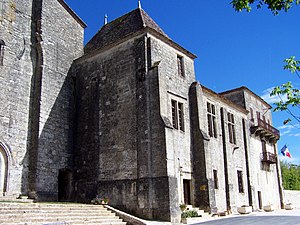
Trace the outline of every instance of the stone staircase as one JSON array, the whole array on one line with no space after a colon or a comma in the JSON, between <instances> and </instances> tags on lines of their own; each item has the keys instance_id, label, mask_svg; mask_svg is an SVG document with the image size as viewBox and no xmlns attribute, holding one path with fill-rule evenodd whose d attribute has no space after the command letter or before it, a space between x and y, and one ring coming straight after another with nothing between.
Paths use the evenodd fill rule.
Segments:
<instances>
[{"instance_id":1,"label":"stone staircase","mask_svg":"<svg viewBox=\"0 0 300 225\"><path fill-rule=\"evenodd\" d=\"M18 202L14 202L2 201L0 204L0 224L11 225L84 225L82 224L88 225L126 225L126 222L124 222L118 217L113 213L105 208L104 206L100 205L74 204L76 203L52 203L54 204L46 203L36 203Z\"/></svg>"}]
</instances>

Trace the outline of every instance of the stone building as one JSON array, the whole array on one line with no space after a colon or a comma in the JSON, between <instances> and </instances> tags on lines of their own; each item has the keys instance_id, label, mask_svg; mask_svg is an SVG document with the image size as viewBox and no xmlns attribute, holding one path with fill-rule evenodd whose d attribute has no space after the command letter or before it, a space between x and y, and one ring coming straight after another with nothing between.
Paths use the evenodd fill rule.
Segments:
<instances>
[{"instance_id":1,"label":"stone building","mask_svg":"<svg viewBox=\"0 0 300 225\"><path fill-rule=\"evenodd\" d=\"M200 84L195 80L194 63L196 56L170 39L142 8L138 8L105 25L84 47L83 42L84 22L61 0L10 0L0 2L0 98L1 102L0 119L0 192L4 195L26 194L38 200L48 200L88 202L98 194L109 198L112 206L144 218L159 219L176 222L180 219L180 204L189 204L213 213L220 211L235 211L240 205L252 205L255 210L271 204L279 208L283 201L276 143L280 136L278 130L272 127L271 108L265 101L244 86L218 94Z\"/></svg>"}]
</instances>

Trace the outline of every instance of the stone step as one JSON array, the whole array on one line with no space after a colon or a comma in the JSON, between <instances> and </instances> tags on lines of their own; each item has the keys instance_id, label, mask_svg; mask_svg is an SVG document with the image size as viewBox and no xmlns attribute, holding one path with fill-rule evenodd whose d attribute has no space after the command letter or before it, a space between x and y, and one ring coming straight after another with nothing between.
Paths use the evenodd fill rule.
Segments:
<instances>
[{"instance_id":1,"label":"stone step","mask_svg":"<svg viewBox=\"0 0 300 225\"><path fill-rule=\"evenodd\" d=\"M63 210L107 210L101 205L85 205L83 206L77 205L51 204L45 204L33 203L29 204L23 203L1 203L0 201L0 209L39 209L43 210L44 209Z\"/></svg>"},{"instance_id":2,"label":"stone step","mask_svg":"<svg viewBox=\"0 0 300 225\"><path fill-rule=\"evenodd\" d=\"M7 219L1 219L0 217L0 223L4 224L8 221L19 222L19 223L23 222L38 223L48 223L52 222L65 221L70 223L77 222L83 222L96 221L100 223L123 222L122 221L122 220L116 217L114 218L107 218L88 216L84 217L80 216L72 217L74 216L56 217L51 217L43 216L45 217L40 216L42 217L28 217L22 218L14 217Z\"/></svg>"},{"instance_id":3,"label":"stone step","mask_svg":"<svg viewBox=\"0 0 300 225\"><path fill-rule=\"evenodd\" d=\"M6 211L21 211L25 212L30 211L44 211L61 212L78 212L82 211L91 212L107 212L108 210L104 208L88 208L84 209L78 208L58 208L60 207L54 208L50 208L44 207L40 208L32 207L1 207L1 202L0 205L0 210L1 212Z\"/></svg>"},{"instance_id":4,"label":"stone step","mask_svg":"<svg viewBox=\"0 0 300 225\"><path fill-rule=\"evenodd\" d=\"M97 225L123 225L127 224L124 222L112 212L100 205L77 204L71 203L64 204L50 203L26 203L4 202L0 202L0 224L11 225L40 225L44 224L63 225L61 224L69 225L74 224L78 225L82 224Z\"/></svg>"},{"instance_id":5,"label":"stone step","mask_svg":"<svg viewBox=\"0 0 300 225\"><path fill-rule=\"evenodd\" d=\"M58 222L44 222L46 223L41 222L37 223L25 222L12 222L0 223L2 225L126 225L126 222L108 222L90 221L75 221L69 222L65 221L62 221Z\"/></svg>"},{"instance_id":6,"label":"stone step","mask_svg":"<svg viewBox=\"0 0 300 225\"><path fill-rule=\"evenodd\" d=\"M115 218L119 218L113 213L102 214L96 213L63 213L59 214L55 213L38 213L35 212L31 213L9 213L1 214L0 217L0 221L5 219L22 218L20 219L27 218L43 217L67 218L67 217L74 218L78 217L81 218L92 217L108 219Z\"/></svg>"},{"instance_id":7,"label":"stone step","mask_svg":"<svg viewBox=\"0 0 300 225\"><path fill-rule=\"evenodd\" d=\"M27 214L25 215L36 214L46 214L51 215L49 214L60 215L64 214L71 215L76 215L74 214L83 215L81 214L86 215L84 214L92 215L105 216L114 215L113 213L107 210L106 211L102 210L97 211L95 210L71 210L67 211L61 210L62 211L52 210L35 210L29 209L31 210L25 210L19 209L17 210L0 210L0 213L1 211L0 217L3 215L13 214L14 215L18 214L20 215Z\"/></svg>"}]
</instances>

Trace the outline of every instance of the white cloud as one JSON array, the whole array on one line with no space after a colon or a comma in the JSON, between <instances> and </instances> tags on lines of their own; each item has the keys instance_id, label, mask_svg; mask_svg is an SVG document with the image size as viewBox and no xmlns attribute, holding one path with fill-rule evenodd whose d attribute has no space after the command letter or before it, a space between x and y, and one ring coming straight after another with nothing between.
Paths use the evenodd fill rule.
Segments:
<instances>
[{"instance_id":1,"label":"white cloud","mask_svg":"<svg viewBox=\"0 0 300 225\"><path fill-rule=\"evenodd\" d=\"M280 135L283 136L291 133L291 130L287 130L280 132Z\"/></svg>"},{"instance_id":2,"label":"white cloud","mask_svg":"<svg viewBox=\"0 0 300 225\"><path fill-rule=\"evenodd\" d=\"M293 156L291 152L292 158L290 158L280 155L279 157L280 161L287 162L287 163L296 164L300 165L300 158L294 157Z\"/></svg>"},{"instance_id":3,"label":"white cloud","mask_svg":"<svg viewBox=\"0 0 300 225\"><path fill-rule=\"evenodd\" d=\"M271 87L263 91L263 93L260 97L266 101L267 103L272 104L276 102L278 102L282 100L285 101L287 99L286 96L281 95L281 96L276 95L274 96L270 96L270 94L274 87Z\"/></svg>"},{"instance_id":4,"label":"white cloud","mask_svg":"<svg viewBox=\"0 0 300 225\"><path fill-rule=\"evenodd\" d=\"M300 137L300 133L292 133L294 134L290 134L289 136L294 137Z\"/></svg>"},{"instance_id":5,"label":"white cloud","mask_svg":"<svg viewBox=\"0 0 300 225\"><path fill-rule=\"evenodd\" d=\"M280 129L281 135L282 136L288 134L290 135L288 136L299 137L300 135L299 131L300 125L300 124L294 124L296 125L289 124L285 125L278 127L279 131Z\"/></svg>"}]
</instances>

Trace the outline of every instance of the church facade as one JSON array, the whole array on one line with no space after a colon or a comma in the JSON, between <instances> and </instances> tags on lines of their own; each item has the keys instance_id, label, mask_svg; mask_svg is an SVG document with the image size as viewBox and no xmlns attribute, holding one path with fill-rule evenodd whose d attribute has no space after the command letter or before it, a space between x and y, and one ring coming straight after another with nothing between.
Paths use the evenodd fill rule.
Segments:
<instances>
[{"instance_id":1,"label":"church facade","mask_svg":"<svg viewBox=\"0 0 300 225\"><path fill-rule=\"evenodd\" d=\"M180 204L192 205L213 213L223 211L235 211L240 205L251 205L255 211L271 204L278 208L283 204L281 181L276 142L280 137L279 131L272 126L271 106L245 86L221 93L215 93L195 80L194 61L196 56L173 41L140 7L103 26L87 44L83 46L84 23L63 0L12 0L0 2L0 86L1 94L0 129L0 194L11 196L25 193L38 201L70 201L89 202L97 195L109 198L112 206L141 217L176 222L180 219Z\"/></svg>"}]
</instances>

